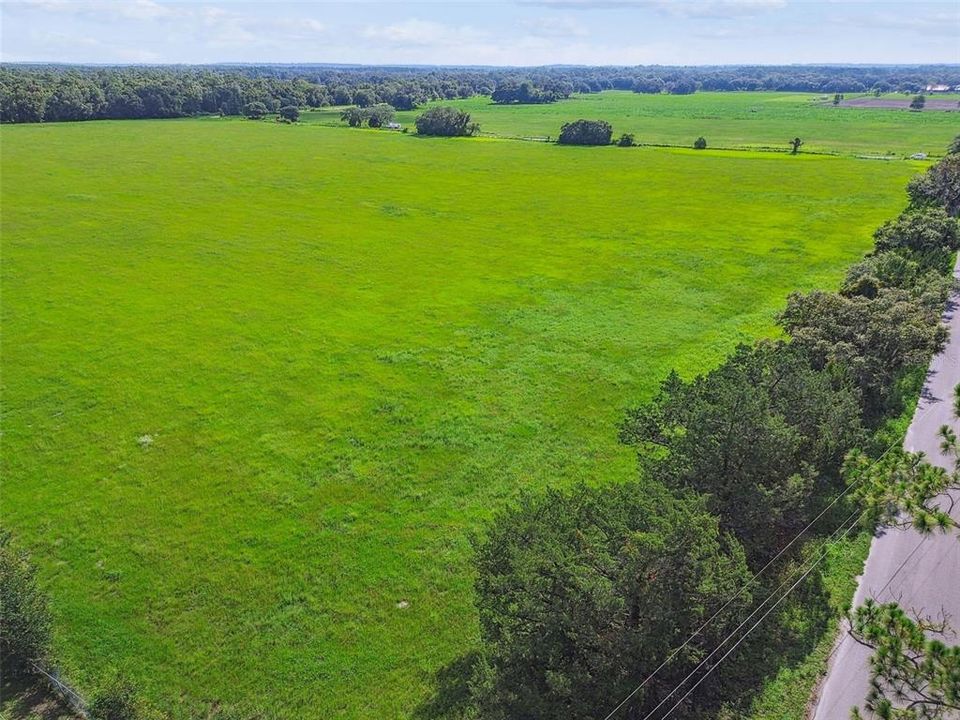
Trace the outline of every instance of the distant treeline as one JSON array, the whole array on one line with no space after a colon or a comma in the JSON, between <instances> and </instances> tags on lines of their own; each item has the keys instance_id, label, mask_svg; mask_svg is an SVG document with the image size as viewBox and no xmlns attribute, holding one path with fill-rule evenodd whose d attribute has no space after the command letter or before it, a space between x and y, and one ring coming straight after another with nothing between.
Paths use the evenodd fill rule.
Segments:
<instances>
[{"instance_id":1,"label":"distant treeline","mask_svg":"<svg viewBox=\"0 0 960 720\"><path fill-rule=\"evenodd\" d=\"M239 115L248 104L261 101L271 112L285 106L308 107L388 104L399 110L409 110L430 101L489 95L500 103L550 103L575 93L592 93L613 89L650 93L690 94L699 90L714 91L757 90L844 93L871 91L918 92L929 84L960 85L960 67L947 65L907 66L729 66L679 67L657 66L617 67L466 68L353 67L312 65L214 66L82 66L9 64L0 66L0 119L5 122L71 121L93 119L166 118L205 114Z\"/></svg>"}]
</instances>

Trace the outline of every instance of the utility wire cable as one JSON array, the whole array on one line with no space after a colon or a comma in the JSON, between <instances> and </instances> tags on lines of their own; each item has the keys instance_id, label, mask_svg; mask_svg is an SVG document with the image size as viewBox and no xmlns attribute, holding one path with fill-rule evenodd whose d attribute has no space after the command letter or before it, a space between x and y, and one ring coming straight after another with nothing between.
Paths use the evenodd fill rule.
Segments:
<instances>
[{"instance_id":1,"label":"utility wire cable","mask_svg":"<svg viewBox=\"0 0 960 720\"><path fill-rule=\"evenodd\" d=\"M755 574L719 609L696 630L678 647L618 704L603 719L610 720L655 676L667 665L739 597L775 562L804 534L811 528L839 501L862 480L863 474L852 483L848 485L814 518L802 529L772 558ZM894 442L883 451L870 465L877 463L901 442ZM930 405L919 417L923 417L933 409Z\"/></svg>"},{"instance_id":2,"label":"utility wire cable","mask_svg":"<svg viewBox=\"0 0 960 720\"><path fill-rule=\"evenodd\" d=\"M738 633L759 611L787 585L791 582L798 572L802 570L802 566L789 573L791 574L783 580L778 587L768 594L760 604L704 658L650 711L644 716L643 720L648 720L682 687L708 663L710 659L720 651L722 647ZM820 550L825 554L827 544L833 540L836 533L858 514L863 514L856 509L821 543ZM859 517L854 521L859 523Z\"/></svg>"},{"instance_id":3,"label":"utility wire cable","mask_svg":"<svg viewBox=\"0 0 960 720\"><path fill-rule=\"evenodd\" d=\"M818 558L788 590L774 603L720 659L674 704L659 720L666 720L701 683L715 670L720 666L723 662L765 619L823 560L828 555L825 549ZM859 516L847 529L841 536L845 537L860 522Z\"/></svg>"}]
</instances>

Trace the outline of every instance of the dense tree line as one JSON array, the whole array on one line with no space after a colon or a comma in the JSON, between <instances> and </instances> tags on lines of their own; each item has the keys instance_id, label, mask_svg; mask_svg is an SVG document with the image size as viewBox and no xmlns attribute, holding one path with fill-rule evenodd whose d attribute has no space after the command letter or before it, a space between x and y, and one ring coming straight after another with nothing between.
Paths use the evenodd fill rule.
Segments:
<instances>
[{"instance_id":1,"label":"dense tree line","mask_svg":"<svg viewBox=\"0 0 960 720\"><path fill-rule=\"evenodd\" d=\"M529 81L515 82L509 81L498 85L491 95L491 99L494 103L503 104L539 104L555 102L569 97L575 91L572 83L565 81L549 81L538 87Z\"/></svg>"},{"instance_id":2,"label":"dense tree line","mask_svg":"<svg viewBox=\"0 0 960 720\"><path fill-rule=\"evenodd\" d=\"M766 90L823 92L899 91L917 93L930 84L960 85L960 68L944 65L864 67L821 66L613 67L468 68L352 67L319 65L207 66L82 66L7 64L0 66L0 117L5 122L69 121L108 118L164 118L206 114L240 115L248 104L259 101L272 113L285 106L310 107L355 105L364 108L383 103L400 110L411 110L429 101L490 95L495 102L511 103L552 102L575 93L592 93L615 88L639 92L687 94L700 90Z\"/></svg>"},{"instance_id":3,"label":"dense tree line","mask_svg":"<svg viewBox=\"0 0 960 720\"><path fill-rule=\"evenodd\" d=\"M495 518L476 544L476 593L483 644L470 681L471 705L480 717L602 718L664 660L669 663L631 697L619 717L641 718L658 705L728 629L742 621L747 607L770 594L803 556L803 544L790 545L799 530L830 507L855 472L871 472L870 481L840 503L843 515L863 510L868 523L890 523L902 509L912 513L911 523L931 528L953 526L935 502L950 481L960 487L960 480L894 451L884 463L865 464L858 449L903 408L904 398L893 389L910 369L923 366L947 339L940 321L952 284L952 260L960 245L953 191L960 179L960 155L951 155L909 185L910 205L901 216L877 229L873 252L850 270L840 291L793 294L779 319L785 339L741 346L714 370L690 380L669 373L653 399L629 411L620 428L621 441L638 448L639 479L610 487L582 487L523 498ZM803 643L795 622L823 613L824 593L813 573L789 601L795 608L776 614L682 705L684 718L736 717L767 674ZM855 627L878 648L873 705L879 716L904 677L933 673L939 695L957 698L959 651L931 644L895 608L869 608L856 616ZM785 548L782 569L752 582L745 581ZM715 617L716 626L684 643L725 598L735 600ZM914 654L892 654L891 647L907 651L903 637L911 638ZM910 662L923 651L930 661ZM821 634L830 618L822 616Z\"/></svg>"}]
</instances>

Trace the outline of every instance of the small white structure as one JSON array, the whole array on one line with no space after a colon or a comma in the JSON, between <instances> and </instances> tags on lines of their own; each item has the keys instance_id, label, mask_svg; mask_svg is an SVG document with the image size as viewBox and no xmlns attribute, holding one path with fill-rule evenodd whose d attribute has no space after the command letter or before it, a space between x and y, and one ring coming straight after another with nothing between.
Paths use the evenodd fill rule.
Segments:
<instances>
[{"instance_id":1,"label":"small white structure","mask_svg":"<svg viewBox=\"0 0 960 720\"><path fill-rule=\"evenodd\" d=\"M910 156L911 159L916 160L926 160L928 156L927 153L922 152L918 152Z\"/></svg>"},{"instance_id":2,"label":"small white structure","mask_svg":"<svg viewBox=\"0 0 960 720\"><path fill-rule=\"evenodd\" d=\"M945 93L951 91L951 87L948 85L939 84L937 85L926 85L926 92L931 93Z\"/></svg>"},{"instance_id":3,"label":"small white structure","mask_svg":"<svg viewBox=\"0 0 960 720\"><path fill-rule=\"evenodd\" d=\"M401 130L402 127L400 123L394 122L389 122L386 127L390 130Z\"/></svg>"}]
</instances>

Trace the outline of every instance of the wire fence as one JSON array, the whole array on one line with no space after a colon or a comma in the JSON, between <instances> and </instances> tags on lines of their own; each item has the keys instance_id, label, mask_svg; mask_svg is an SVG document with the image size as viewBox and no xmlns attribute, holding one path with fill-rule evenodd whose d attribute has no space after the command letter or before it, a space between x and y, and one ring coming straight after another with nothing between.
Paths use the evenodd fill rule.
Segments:
<instances>
[{"instance_id":1,"label":"wire fence","mask_svg":"<svg viewBox=\"0 0 960 720\"><path fill-rule=\"evenodd\" d=\"M35 662L30 662L31 666L36 673L43 678L51 690L72 712L85 719L90 718L87 707L82 697L71 687L62 680L57 670L53 668L47 670Z\"/></svg>"}]
</instances>

